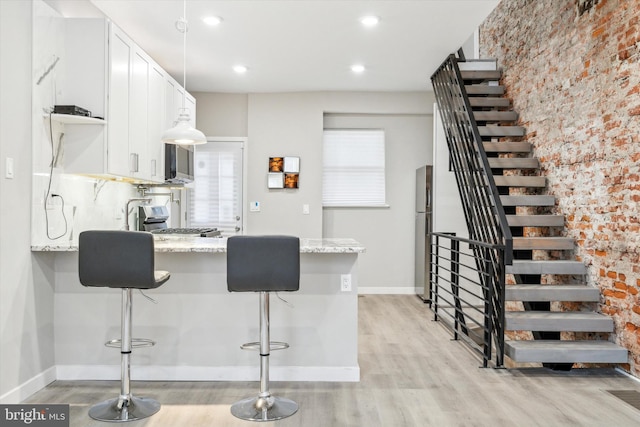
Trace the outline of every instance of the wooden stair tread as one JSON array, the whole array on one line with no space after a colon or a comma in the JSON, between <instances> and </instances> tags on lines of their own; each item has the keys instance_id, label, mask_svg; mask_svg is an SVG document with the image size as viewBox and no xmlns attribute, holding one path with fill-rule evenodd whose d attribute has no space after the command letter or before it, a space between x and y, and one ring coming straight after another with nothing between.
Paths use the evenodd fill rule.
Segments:
<instances>
[{"instance_id":1,"label":"wooden stair tread","mask_svg":"<svg viewBox=\"0 0 640 427\"><path fill-rule=\"evenodd\" d=\"M507 98L489 97L469 97L469 101L472 108L509 108L511 104L511 100Z\"/></svg>"},{"instance_id":2,"label":"wooden stair tread","mask_svg":"<svg viewBox=\"0 0 640 427\"><path fill-rule=\"evenodd\" d=\"M609 341L595 340L564 341L560 340L542 340L520 341L511 340L505 342L505 354L513 360L517 362L566 363L628 363L628 350Z\"/></svg>"},{"instance_id":3,"label":"wooden stair tread","mask_svg":"<svg viewBox=\"0 0 640 427\"><path fill-rule=\"evenodd\" d=\"M468 95L483 95L500 96L504 94L504 86L495 86L483 84L474 84L470 85L465 85L465 89Z\"/></svg>"},{"instance_id":4,"label":"wooden stair tread","mask_svg":"<svg viewBox=\"0 0 640 427\"><path fill-rule=\"evenodd\" d=\"M513 237L513 248L517 250L574 250L575 240L571 238L561 237Z\"/></svg>"},{"instance_id":5,"label":"wooden stair tread","mask_svg":"<svg viewBox=\"0 0 640 427\"><path fill-rule=\"evenodd\" d=\"M495 182L497 186L502 187L519 187L542 188L546 187L546 178L539 176L530 176L508 175L494 175L493 177Z\"/></svg>"},{"instance_id":6,"label":"wooden stair tread","mask_svg":"<svg viewBox=\"0 0 640 427\"><path fill-rule=\"evenodd\" d=\"M512 227L559 227L564 226L564 215L506 215L508 225Z\"/></svg>"},{"instance_id":7,"label":"wooden stair tread","mask_svg":"<svg viewBox=\"0 0 640 427\"><path fill-rule=\"evenodd\" d=\"M502 77L502 70L461 70L461 75L464 80L498 80Z\"/></svg>"},{"instance_id":8,"label":"wooden stair tread","mask_svg":"<svg viewBox=\"0 0 640 427\"><path fill-rule=\"evenodd\" d=\"M586 267L581 261L565 260L550 260L546 261L532 260L514 260L512 264L505 266L507 274L546 274L569 275L582 275L586 274Z\"/></svg>"},{"instance_id":9,"label":"wooden stair tread","mask_svg":"<svg viewBox=\"0 0 640 427\"><path fill-rule=\"evenodd\" d=\"M532 144L528 142L520 141L506 141L504 142L483 142L483 146L486 152L505 153L527 153L531 152L532 148Z\"/></svg>"},{"instance_id":10,"label":"wooden stair tread","mask_svg":"<svg viewBox=\"0 0 640 427\"><path fill-rule=\"evenodd\" d=\"M518 120L518 113L514 111L473 111L474 119L478 122L513 122Z\"/></svg>"},{"instance_id":11,"label":"wooden stair tread","mask_svg":"<svg viewBox=\"0 0 640 427\"><path fill-rule=\"evenodd\" d=\"M497 157L489 157L488 159L490 167L494 169L537 169L541 166L537 158L529 157L500 158Z\"/></svg>"},{"instance_id":12,"label":"wooden stair tread","mask_svg":"<svg viewBox=\"0 0 640 427\"><path fill-rule=\"evenodd\" d=\"M584 285L560 285L538 284L526 284L522 285L508 285L505 289L505 299L508 301L570 301L593 302L598 302L600 298L600 292L598 288Z\"/></svg>"},{"instance_id":13,"label":"wooden stair tread","mask_svg":"<svg viewBox=\"0 0 640 427\"><path fill-rule=\"evenodd\" d=\"M521 126L502 126L490 125L486 126L477 126L480 136L491 137L499 137L508 136L515 137L524 136L526 132L525 128Z\"/></svg>"},{"instance_id":14,"label":"wooden stair tread","mask_svg":"<svg viewBox=\"0 0 640 427\"><path fill-rule=\"evenodd\" d=\"M500 199L503 206L537 206L541 207L548 206L555 206L555 197L550 195L521 195L515 196L501 195Z\"/></svg>"},{"instance_id":15,"label":"wooden stair tread","mask_svg":"<svg viewBox=\"0 0 640 427\"><path fill-rule=\"evenodd\" d=\"M588 332L613 332L613 318L594 312L577 312L573 311L563 312L537 311L523 311L511 312L507 311L505 314L505 330L512 330L541 331L565 331Z\"/></svg>"},{"instance_id":16,"label":"wooden stair tread","mask_svg":"<svg viewBox=\"0 0 640 427\"><path fill-rule=\"evenodd\" d=\"M461 71L485 70L489 70L493 71L498 70L497 63L497 59L467 59L464 61L458 61L458 66Z\"/></svg>"}]
</instances>

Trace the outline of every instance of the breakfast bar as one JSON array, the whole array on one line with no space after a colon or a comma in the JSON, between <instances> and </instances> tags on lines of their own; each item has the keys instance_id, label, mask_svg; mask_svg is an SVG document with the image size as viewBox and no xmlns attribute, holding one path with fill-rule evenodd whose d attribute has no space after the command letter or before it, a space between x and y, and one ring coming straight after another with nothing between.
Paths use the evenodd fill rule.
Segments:
<instances>
[{"instance_id":1,"label":"breakfast bar","mask_svg":"<svg viewBox=\"0 0 640 427\"><path fill-rule=\"evenodd\" d=\"M257 380L258 374L254 352L240 349L241 344L259 339L258 295L253 293L228 293L226 283L226 238L155 236L156 269L169 271L172 277L162 288L134 293L133 336L157 341L155 347L134 349L133 380L217 380L236 381ZM301 239L300 241L301 271L299 292L275 292L271 299L271 339L289 343L290 348L272 353L270 378L275 381L359 381L357 321L358 254L366 250L354 239ZM58 379L118 379L120 374L118 351L101 344L119 336L121 293L118 289L84 287L79 283L77 245L31 246L41 273L54 287L54 315L55 353ZM351 290L343 290L341 284L344 275L350 278Z\"/></svg>"}]
</instances>

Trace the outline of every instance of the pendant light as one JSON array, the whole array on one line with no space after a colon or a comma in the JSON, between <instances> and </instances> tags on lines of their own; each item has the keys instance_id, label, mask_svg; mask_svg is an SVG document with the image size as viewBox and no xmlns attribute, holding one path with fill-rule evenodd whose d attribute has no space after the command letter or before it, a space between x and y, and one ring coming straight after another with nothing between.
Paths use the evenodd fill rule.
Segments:
<instances>
[{"instance_id":1,"label":"pendant light","mask_svg":"<svg viewBox=\"0 0 640 427\"><path fill-rule=\"evenodd\" d=\"M179 111L179 115L172 128L165 131L162 136L162 141L167 144L188 145L198 145L207 143L206 138L202 132L191 126L189 109L185 107L186 99L186 43L188 27L186 15L186 0L183 0L183 17L176 22L176 29L183 34L183 91L182 107Z\"/></svg>"}]
</instances>

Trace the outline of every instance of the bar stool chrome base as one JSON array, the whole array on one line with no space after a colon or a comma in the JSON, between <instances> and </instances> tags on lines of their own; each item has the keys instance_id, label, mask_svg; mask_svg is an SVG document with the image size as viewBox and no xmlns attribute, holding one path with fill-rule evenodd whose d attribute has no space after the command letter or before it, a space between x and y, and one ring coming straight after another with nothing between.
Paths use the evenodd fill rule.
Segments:
<instances>
[{"instance_id":1,"label":"bar stool chrome base","mask_svg":"<svg viewBox=\"0 0 640 427\"><path fill-rule=\"evenodd\" d=\"M129 396L128 402L119 397L107 400L94 405L89 411L89 416L93 419L106 422L128 422L146 418L158 412L162 405L157 401L150 398Z\"/></svg>"},{"instance_id":2,"label":"bar stool chrome base","mask_svg":"<svg viewBox=\"0 0 640 427\"><path fill-rule=\"evenodd\" d=\"M286 418L294 414L298 411L298 404L291 400L284 398L272 396L271 395L266 397L260 396L245 399L238 401L231 406L231 414L238 418L250 421L272 421Z\"/></svg>"}]
</instances>

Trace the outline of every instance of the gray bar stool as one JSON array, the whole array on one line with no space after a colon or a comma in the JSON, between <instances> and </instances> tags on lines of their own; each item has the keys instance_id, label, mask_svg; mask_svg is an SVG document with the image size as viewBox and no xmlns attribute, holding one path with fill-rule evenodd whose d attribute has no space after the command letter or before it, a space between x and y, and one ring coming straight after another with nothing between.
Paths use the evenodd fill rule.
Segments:
<instances>
[{"instance_id":1,"label":"gray bar stool","mask_svg":"<svg viewBox=\"0 0 640 427\"><path fill-rule=\"evenodd\" d=\"M269 292L280 291L295 291L299 290L300 266L300 246L298 237L282 236L233 236L227 240L227 283L229 292L260 292L260 342L244 344L241 349L260 349L260 391L258 396L241 400L231 405L231 413L238 418L253 421L270 421L289 417L298 411L298 405L294 401L272 395L269 390L269 358L271 350L287 348L289 344L270 341L269 314Z\"/></svg>"},{"instance_id":2,"label":"gray bar stool","mask_svg":"<svg viewBox=\"0 0 640 427\"><path fill-rule=\"evenodd\" d=\"M121 350L121 391L118 397L95 404L89 411L90 417L99 421L118 422L132 421L148 417L159 411L161 404L153 399L133 396L130 391L130 356L133 348L151 346L156 343L150 340L132 338L132 289L156 289L171 277L168 271L155 271L154 260L154 243L152 234L147 232L95 230L81 232L79 236L79 278L82 285L90 287L122 288L121 338L107 342L106 346L118 346Z\"/></svg>"}]
</instances>

